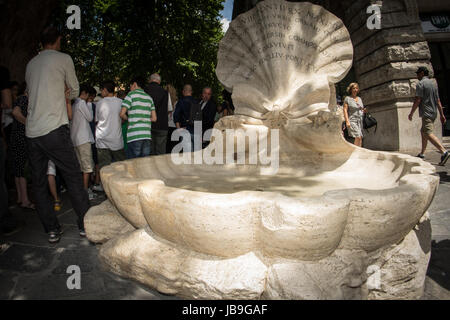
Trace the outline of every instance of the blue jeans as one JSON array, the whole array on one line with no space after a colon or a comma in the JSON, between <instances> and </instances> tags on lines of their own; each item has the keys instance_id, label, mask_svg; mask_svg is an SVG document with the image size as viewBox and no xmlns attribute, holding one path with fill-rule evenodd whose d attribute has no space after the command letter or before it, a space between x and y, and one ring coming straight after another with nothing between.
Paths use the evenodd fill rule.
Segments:
<instances>
[{"instance_id":1,"label":"blue jeans","mask_svg":"<svg viewBox=\"0 0 450 320\"><path fill-rule=\"evenodd\" d=\"M151 150L151 140L146 139L148 140L141 140L135 141L128 143L128 149L130 159L131 159L150 156Z\"/></svg>"},{"instance_id":2,"label":"blue jeans","mask_svg":"<svg viewBox=\"0 0 450 320\"><path fill-rule=\"evenodd\" d=\"M130 149L128 147L128 143L127 145L127 149L125 151L127 161L128 159L132 159L133 157L133 156Z\"/></svg>"}]
</instances>

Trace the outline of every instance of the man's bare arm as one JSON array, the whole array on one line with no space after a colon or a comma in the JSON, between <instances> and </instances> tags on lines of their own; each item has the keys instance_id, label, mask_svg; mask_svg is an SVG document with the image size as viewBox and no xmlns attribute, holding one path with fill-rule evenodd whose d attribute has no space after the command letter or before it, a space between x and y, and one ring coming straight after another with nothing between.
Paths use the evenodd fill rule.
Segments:
<instances>
[{"instance_id":1,"label":"man's bare arm","mask_svg":"<svg viewBox=\"0 0 450 320\"><path fill-rule=\"evenodd\" d=\"M68 118L69 121L71 121L73 117L72 105L70 100L66 100L66 106Z\"/></svg>"},{"instance_id":2,"label":"man's bare arm","mask_svg":"<svg viewBox=\"0 0 450 320\"><path fill-rule=\"evenodd\" d=\"M444 114L443 109L443 107L441 103L440 99L438 99L438 108L440 115L442 125L443 123L444 125L446 121L447 121Z\"/></svg>"},{"instance_id":3,"label":"man's bare arm","mask_svg":"<svg viewBox=\"0 0 450 320\"><path fill-rule=\"evenodd\" d=\"M128 120L127 113L127 108L123 107L122 107L121 111L120 116L122 120L126 121Z\"/></svg>"},{"instance_id":4,"label":"man's bare arm","mask_svg":"<svg viewBox=\"0 0 450 320\"><path fill-rule=\"evenodd\" d=\"M408 117L409 120L412 121L413 116L415 112L419 106L422 100L420 97L415 97L415 100L410 113Z\"/></svg>"},{"instance_id":5,"label":"man's bare arm","mask_svg":"<svg viewBox=\"0 0 450 320\"><path fill-rule=\"evenodd\" d=\"M69 99L74 99L78 97L79 95L79 83L77 78L74 64L72 58L68 57L67 58L67 62L65 66L66 68L66 75L65 80L66 90L69 89L70 91L69 95Z\"/></svg>"},{"instance_id":6,"label":"man's bare arm","mask_svg":"<svg viewBox=\"0 0 450 320\"><path fill-rule=\"evenodd\" d=\"M12 93L10 89L9 88L7 89L3 89L1 92L1 109L12 109Z\"/></svg>"},{"instance_id":7,"label":"man's bare arm","mask_svg":"<svg viewBox=\"0 0 450 320\"><path fill-rule=\"evenodd\" d=\"M71 102L70 97L71 93L71 89L66 86L65 94L66 100L66 108L69 122L70 121L71 121L73 117L73 111Z\"/></svg>"},{"instance_id":8,"label":"man's bare arm","mask_svg":"<svg viewBox=\"0 0 450 320\"><path fill-rule=\"evenodd\" d=\"M13 117L19 122L24 125L26 124L26 118L22 113L21 108L19 106L15 106L12 112Z\"/></svg>"}]
</instances>

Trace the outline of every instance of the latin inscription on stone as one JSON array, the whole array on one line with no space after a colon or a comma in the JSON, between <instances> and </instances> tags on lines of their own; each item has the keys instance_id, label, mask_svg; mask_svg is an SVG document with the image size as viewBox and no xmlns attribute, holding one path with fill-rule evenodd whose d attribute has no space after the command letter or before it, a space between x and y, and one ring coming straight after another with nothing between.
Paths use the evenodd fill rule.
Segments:
<instances>
[{"instance_id":1,"label":"latin inscription on stone","mask_svg":"<svg viewBox=\"0 0 450 320\"><path fill-rule=\"evenodd\" d=\"M336 55L331 48L335 44L348 39L348 33L341 21L318 6L307 6L300 3L276 4L276 1L266 1L261 3L250 13L239 16L232 24L222 43L219 54L220 58L232 62L228 71L231 75L239 69L245 81L252 79L261 68L265 68L269 63L287 68L293 67L307 73L318 73L323 65L316 60L324 59L328 62L334 62L344 69L348 66L341 61L341 57Z\"/></svg>"}]
</instances>

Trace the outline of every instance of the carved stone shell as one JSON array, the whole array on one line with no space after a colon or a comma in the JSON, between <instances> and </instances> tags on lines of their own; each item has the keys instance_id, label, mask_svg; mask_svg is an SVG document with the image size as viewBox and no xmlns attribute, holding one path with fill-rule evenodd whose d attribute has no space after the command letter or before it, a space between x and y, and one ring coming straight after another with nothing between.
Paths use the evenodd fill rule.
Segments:
<instances>
[{"instance_id":1,"label":"carved stone shell","mask_svg":"<svg viewBox=\"0 0 450 320\"><path fill-rule=\"evenodd\" d=\"M260 3L253 9L233 20L219 47L217 73L218 78L228 91L232 92L237 114L248 116L257 119L264 120L282 117L290 119L298 119L328 108L331 96L330 85L341 81L351 68L353 57L353 48L349 33L341 20L323 8L307 2L297 3L275 0L267 0Z\"/></svg>"}]
</instances>

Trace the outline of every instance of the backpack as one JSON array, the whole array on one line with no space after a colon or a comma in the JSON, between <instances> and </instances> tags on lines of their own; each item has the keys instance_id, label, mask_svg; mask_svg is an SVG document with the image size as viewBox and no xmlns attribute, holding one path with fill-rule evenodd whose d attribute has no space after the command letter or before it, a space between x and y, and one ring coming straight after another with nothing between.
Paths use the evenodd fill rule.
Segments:
<instances>
[{"instance_id":1,"label":"backpack","mask_svg":"<svg viewBox=\"0 0 450 320\"><path fill-rule=\"evenodd\" d=\"M202 112L201 105L196 103L190 102L191 105L190 110L190 114L187 123L190 126L194 126L194 123L197 121L202 121Z\"/></svg>"}]
</instances>

